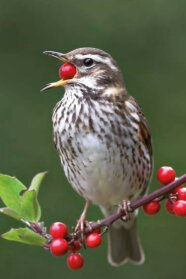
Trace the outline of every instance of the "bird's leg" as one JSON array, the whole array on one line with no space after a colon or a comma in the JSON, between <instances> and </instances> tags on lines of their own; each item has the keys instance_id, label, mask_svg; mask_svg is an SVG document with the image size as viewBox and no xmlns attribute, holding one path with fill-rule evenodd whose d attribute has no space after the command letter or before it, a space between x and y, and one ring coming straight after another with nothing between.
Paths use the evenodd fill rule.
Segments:
<instances>
[{"instance_id":1,"label":"bird's leg","mask_svg":"<svg viewBox=\"0 0 186 279\"><path fill-rule=\"evenodd\" d=\"M121 204L119 204L118 209L118 213L122 213L124 215L120 218L124 221L128 221L130 218L130 213L133 211L130 206L130 201L126 200L123 200Z\"/></svg>"},{"instance_id":2,"label":"bird's leg","mask_svg":"<svg viewBox=\"0 0 186 279\"><path fill-rule=\"evenodd\" d=\"M75 232L77 232L79 229L81 233L81 239L83 242L84 236L84 229L86 226L90 226L90 225L86 220L86 216L88 208L89 208L90 202L91 201L87 200L86 201L82 214L81 213L79 220L78 218L77 224L75 228Z\"/></svg>"}]
</instances>

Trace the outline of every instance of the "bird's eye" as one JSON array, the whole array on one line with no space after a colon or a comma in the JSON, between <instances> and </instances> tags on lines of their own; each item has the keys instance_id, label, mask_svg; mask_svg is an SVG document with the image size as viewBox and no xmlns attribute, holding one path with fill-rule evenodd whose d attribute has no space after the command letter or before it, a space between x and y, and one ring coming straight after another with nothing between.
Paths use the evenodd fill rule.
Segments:
<instances>
[{"instance_id":1,"label":"bird's eye","mask_svg":"<svg viewBox=\"0 0 186 279\"><path fill-rule=\"evenodd\" d=\"M86 67L88 67L92 66L94 62L93 59L89 58L85 58L83 62Z\"/></svg>"}]
</instances>

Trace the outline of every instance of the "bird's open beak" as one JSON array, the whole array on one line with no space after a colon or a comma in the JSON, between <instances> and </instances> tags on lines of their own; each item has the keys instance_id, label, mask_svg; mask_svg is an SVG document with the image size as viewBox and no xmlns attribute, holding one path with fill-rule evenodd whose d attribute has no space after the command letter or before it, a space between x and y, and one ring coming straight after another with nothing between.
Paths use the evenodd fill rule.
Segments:
<instances>
[{"instance_id":1,"label":"bird's open beak","mask_svg":"<svg viewBox=\"0 0 186 279\"><path fill-rule=\"evenodd\" d=\"M66 80L62 80L62 79L56 82L53 82L48 84L42 89L40 90L42 91L46 91L44 90L50 89L54 87L59 87L64 86L68 83L68 79ZM68 62L68 60L66 56L65 55L65 54L53 51L44 51L43 53L54 57L58 59L63 62Z\"/></svg>"},{"instance_id":2,"label":"bird's open beak","mask_svg":"<svg viewBox=\"0 0 186 279\"><path fill-rule=\"evenodd\" d=\"M62 61L63 62L68 62L68 60L65 54L53 51L44 51L43 53L47 55L52 56Z\"/></svg>"}]
</instances>

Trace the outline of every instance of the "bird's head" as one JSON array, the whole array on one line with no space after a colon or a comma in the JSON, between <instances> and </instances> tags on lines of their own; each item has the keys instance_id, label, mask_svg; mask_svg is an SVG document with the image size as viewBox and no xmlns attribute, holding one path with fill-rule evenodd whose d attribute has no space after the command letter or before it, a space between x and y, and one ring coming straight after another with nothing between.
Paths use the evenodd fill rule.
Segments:
<instances>
[{"instance_id":1,"label":"bird's head","mask_svg":"<svg viewBox=\"0 0 186 279\"><path fill-rule=\"evenodd\" d=\"M122 88L122 90L124 85L122 75L116 63L112 57L107 53L99 49L93 48L79 48L64 54L59 52L51 51L46 51L43 53L54 57L65 63L67 63L73 66L75 70L73 75L69 78L62 79L56 82L50 83L42 90L63 86L65 87L74 86L72 87L79 86L86 88L90 88L92 92L107 92L108 94L111 89ZM115 92L112 90L113 94Z\"/></svg>"}]
</instances>

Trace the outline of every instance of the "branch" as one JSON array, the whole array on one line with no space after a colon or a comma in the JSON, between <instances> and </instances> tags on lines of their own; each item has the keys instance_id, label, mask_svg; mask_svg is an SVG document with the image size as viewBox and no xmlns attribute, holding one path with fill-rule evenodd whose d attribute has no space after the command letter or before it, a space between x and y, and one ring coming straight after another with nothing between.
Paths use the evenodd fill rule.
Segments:
<instances>
[{"instance_id":1,"label":"branch","mask_svg":"<svg viewBox=\"0 0 186 279\"><path fill-rule=\"evenodd\" d=\"M176 180L169 184L160 188L149 194L145 196L141 197L136 200L129 203L130 212L134 211L140 207L156 199L163 200L167 195L171 193L173 189L182 184L186 182L186 174L184 174L184 175L176 179ZM88 225L85 229L84 228L83 234L86 235L96 229L103 227L107 230L109 226L126 215L126 211L122 210L119 211L109 216L96 222L91 222L89 227ZM42 222L40 223L30 223L26 225L35 232L45 237L47 241L48 244L45 244L44 248L48 249L50 243L52 239L50 235L46 232L46 228L44 228ZM67 237L67 240L72 243L76 240L82 240L82 232L80 230L76 232L69 233Z\"/></svg>"},{"instance_id":2,"label":"branch","mask_svg":"<svg viewBox=\"0 0 186 279\"><path fill-rule=\"evenodd\" d=\"M133 201L130 203L130 207L131 211L133 211L142 206L154 200L163 196L165 196L171 192L172 192L173 189L182 184L186 182L186 174L184 174L184 175L180 177L173 182L167 185L162 187L147 195L139 198L137 200ZM91 223L91 227L89 228L87 227L84 232L86 234L85 235L89 233L93 230L104 226L108 227L113 223L119 219L120 219L125 216L126 213L121 211L122 212L115 213L107 217L96 222ZM77 232L76 237L77 238L81 237L80 236L80 232Z\"/></svg>"}]
</instances>

